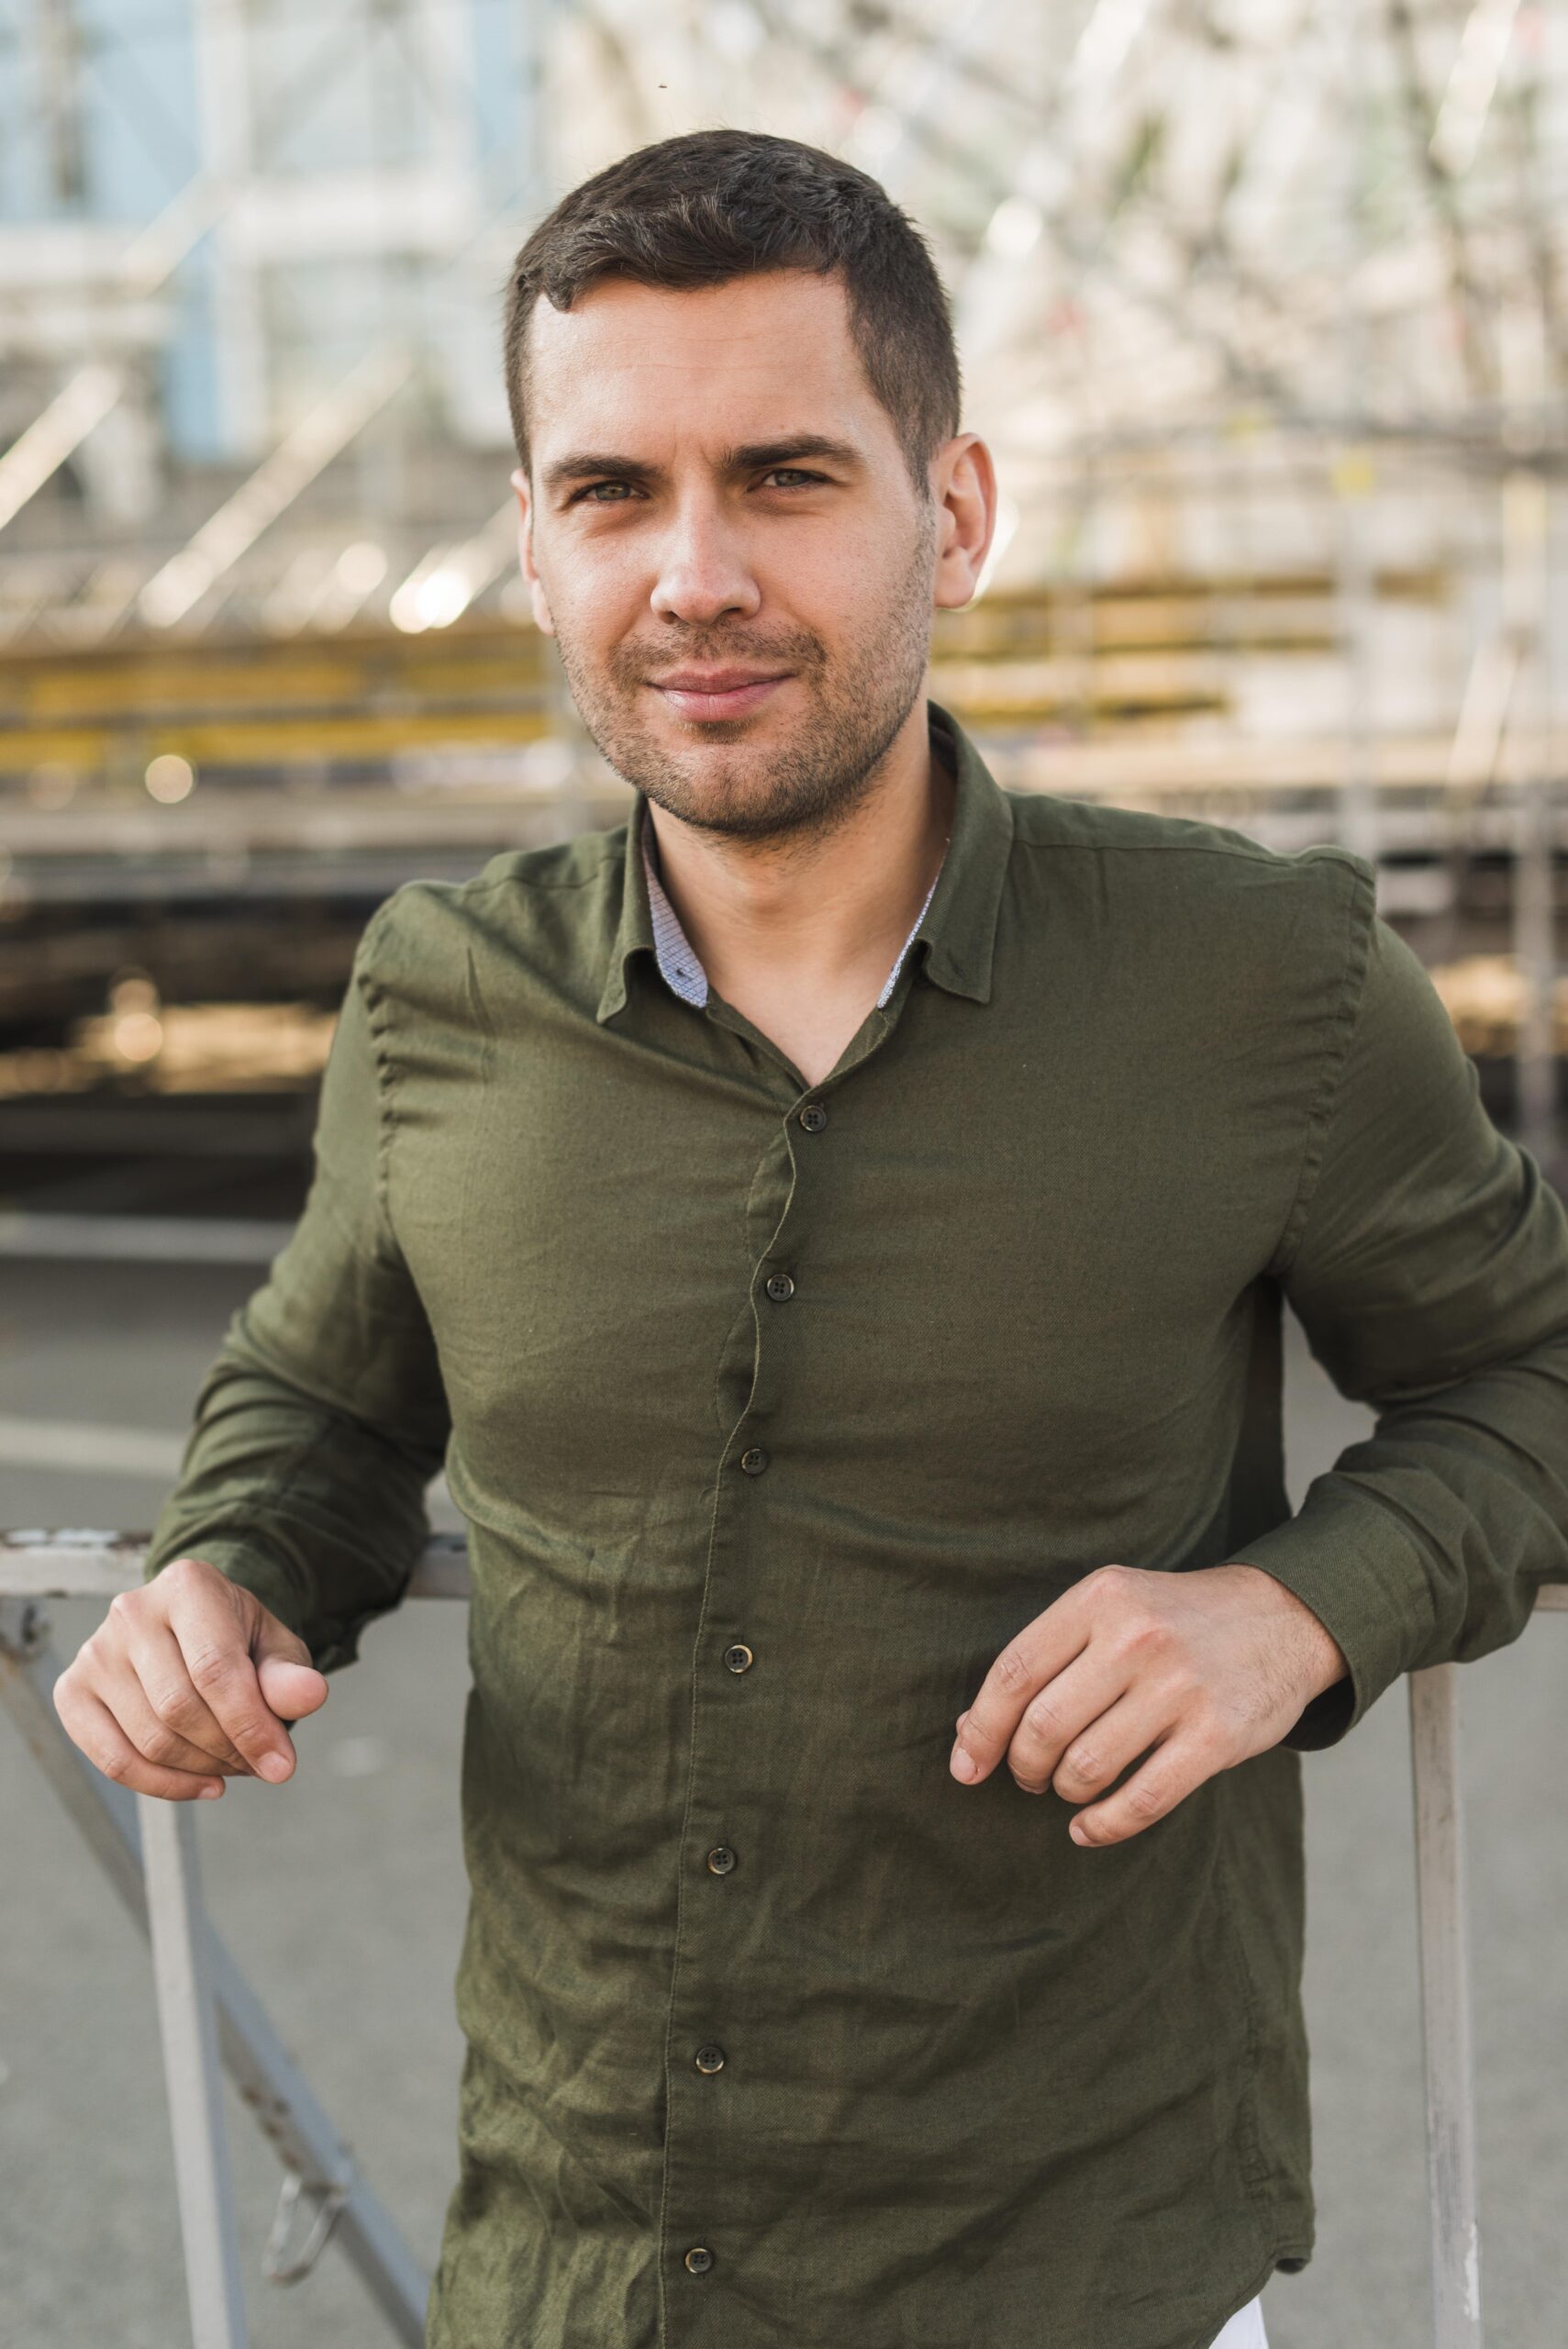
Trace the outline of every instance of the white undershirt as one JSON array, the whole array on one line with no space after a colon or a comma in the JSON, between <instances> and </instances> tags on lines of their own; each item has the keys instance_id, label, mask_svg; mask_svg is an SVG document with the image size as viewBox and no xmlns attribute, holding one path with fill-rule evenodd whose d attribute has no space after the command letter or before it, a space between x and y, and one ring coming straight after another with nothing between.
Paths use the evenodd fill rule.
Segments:
<instances>
[{"instance_id":1,"label":"white undershirt","mask_svg":"<svg viewBox=\"0 0 1568 2349\"><path fill-rule=\"evenodd\" d=\"M1211 2345L1211 2349L1269 2349L1263 2321L1261 2297L1256 2297L1229 2319Z\"/></svg>"}]
</instances>

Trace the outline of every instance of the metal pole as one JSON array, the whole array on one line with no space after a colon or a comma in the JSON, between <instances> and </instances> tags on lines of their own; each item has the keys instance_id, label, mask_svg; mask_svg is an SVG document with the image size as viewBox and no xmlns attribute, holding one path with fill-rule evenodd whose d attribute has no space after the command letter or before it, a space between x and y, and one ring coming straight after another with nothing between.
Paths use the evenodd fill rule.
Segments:
<instances>
[{"instance_id":1,"label":"metal pole","mask_svg":"<svg viewBox=\"0 0 1568 2349\"><path fill-rule=\"evenodd\" d=\"M1462 1827L1459 1776L1455 1665L1449 1664L1409 1674L1422 2032L1425 2070L1433 2303L1433 2349L1482 2349L1477 2183Z\"/></svg>"},{"instance_id":2,"label":"metal pole","mask_svg":"<svg viewBox=\"0 0 1568 2349\"><path fill-rule=\"evenodd\" d=\"M194 2349L245 2349L246 2321L229 2154L225 2127L206 1916L201 1906L195 1821L190 1804L137 1796L151 1948L173 2148Z\"/></svg>"}]
</instances>

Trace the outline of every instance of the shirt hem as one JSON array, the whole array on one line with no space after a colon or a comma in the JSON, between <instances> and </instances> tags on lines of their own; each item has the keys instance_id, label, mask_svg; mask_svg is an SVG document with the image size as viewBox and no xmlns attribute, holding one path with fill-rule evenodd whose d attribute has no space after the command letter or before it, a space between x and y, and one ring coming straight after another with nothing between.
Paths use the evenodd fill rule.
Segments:
<instances>
[{"instance_id":1,"label":"shirt hem","mask_svg":"<svg viewBox=\"0 0 1568 2349\"><path fill-rule=\"evenodd\" d=\"M1283 2258L1297 2260L1303 2267L1310 2262L1314 2248L1312 2239L1288 2236L1272 2245L1261 2269L1255 2272L1251 2279L1231 2297L1228 2297L1223 2310L1198 2332L1172 2345L1172 2349L1213 2349L1213 2344L1230 2320L1262 2293Z\"/></svg>"}]
</instances>

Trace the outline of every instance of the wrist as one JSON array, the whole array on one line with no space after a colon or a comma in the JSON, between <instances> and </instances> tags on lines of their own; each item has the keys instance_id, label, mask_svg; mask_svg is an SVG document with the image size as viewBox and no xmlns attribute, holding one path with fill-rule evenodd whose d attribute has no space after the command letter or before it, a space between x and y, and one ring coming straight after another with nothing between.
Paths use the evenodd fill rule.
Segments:
<instances>
[{"instance_id":1,"label":"wrist","mask_svg":"<svg viewBox=\"0 0 1568 2349\"><path fill-rule=\"evenodd\" d=\"M1338 1642L1305 1600L1265 1569L1242 1562L1233 1562L1242 1572L1267 1584L1282 1617L1290 1623L1299 1659L1297 1679L1305 1703L1350 1675L1350 1664Z\"/></svg>"}]
</instances>

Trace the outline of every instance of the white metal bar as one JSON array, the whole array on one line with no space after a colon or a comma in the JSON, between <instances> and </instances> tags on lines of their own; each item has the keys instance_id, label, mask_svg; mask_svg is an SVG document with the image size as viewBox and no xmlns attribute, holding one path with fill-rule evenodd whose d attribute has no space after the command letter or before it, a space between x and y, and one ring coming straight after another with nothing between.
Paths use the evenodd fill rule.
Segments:
<instances>
[{"instance_id":1,"label":"white metal bar","mask_svg":"<svg viewBox=\"0 0 1568 2349\"><path fill-rule=\"evenodd\" d=\"M138 1801L152 1959L170 2116L194 2349L245 2349L246 2320L229 2153L224 2121L206 1920L202 1906L193 1806L140 1793Z\"/></svg>"},{"instance_id":2,"label":"white metal bar","mask_svg":"<svg viewBox=\"0 0 1568 2349\"><path fill-rule=\"evenodd\" d=\"M0 1532L0 1600L87 1597L110 1598L118 1591L141 1586L149 1536L93 1529L27 1530ZM424 1598L466 1598L469 1593L466 1537L461 1533L432 1534L416 1564L406 1596Z\"/></svg>"},{"instance_id":3,"label":"white metal bar","mask_svg":"<svg viewBox=\"0 0 1568 2349\"><path fill-rule=\"evenodd\" d=\"M0 1209L0 1256L84 1262L117 1261L265 1264L283 1249L295 1228L291 1223L256 1219L157 1216L123 1216Z\"/></svg>"},{"instance_id":4,"label":"white metal bar","mask_svg":"<svg viewBox=\"0 0 1568 2349\"><path fill-rule=\"evenodd\" d=\"M1447 1664L1409 1674L1418 1940L1426 2097L1434 2349L1482 2349L1477 2177L1463 1845L1454 1664Z\"/></svg>"},{"instance_id":5,"label":"white metal bar","mask_svg":"<svg viewBox=\"0 0 1568 2349\"><path fill-rule=\"evenodd\" d=\"M6 526L112 408L123 391L123 377L117 368L95 362L80 369L0 458L0 529Z\"/></svg>"},{"instance_id":6,"label":"white metal bar","mask_svg":"<svg viewBox=\"0 0 1568 2349\"><path fill-rule=\"evenodd\" d=\"M92 1529L28 1529L0 1533L0 1598L112 1597L117 1591L140 1586L148 1542L145 1535ZM419 1556L405 1596L409 1598L467 1598L469 1591L466 1537L461 1533L433 1533ZM1568 1585L1543 1585L1535 1595L1534 1613L1568 1612Z\"/></svg>"}]
</instances>

